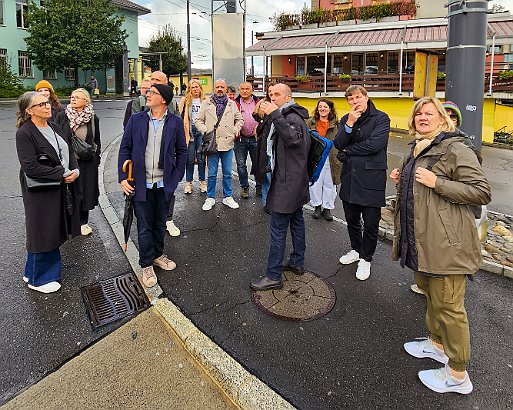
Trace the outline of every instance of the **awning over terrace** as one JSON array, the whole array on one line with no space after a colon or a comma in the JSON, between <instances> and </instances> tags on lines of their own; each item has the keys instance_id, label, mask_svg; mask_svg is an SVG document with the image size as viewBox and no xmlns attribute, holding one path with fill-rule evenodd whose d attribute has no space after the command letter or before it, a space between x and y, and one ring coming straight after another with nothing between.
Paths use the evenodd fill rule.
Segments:
<instances>
[{"instance_id":1,"label":"awning over terrace","mask_svg":"<svg viewBox=\"0 0 513 410\"><path fill-rule=\"evenodd\" d=\"M405 49L414 49L419 48L430 49L445 48L447 44L448 28L446 19L433 19L425 22L421 20L414 20L389 23L374 23L337 26L313 29L305 29L266 33L261 41L246 49L246 56L307 54L324 52L326 44L331 53L342 52L387 51L399 50L403 40ZM488 26L488 36L490 45L495 32L495 45L508 44L513 44L513 17L509 15L507 19L497 20L490 18Z\"/></svg>"}]
</instances>

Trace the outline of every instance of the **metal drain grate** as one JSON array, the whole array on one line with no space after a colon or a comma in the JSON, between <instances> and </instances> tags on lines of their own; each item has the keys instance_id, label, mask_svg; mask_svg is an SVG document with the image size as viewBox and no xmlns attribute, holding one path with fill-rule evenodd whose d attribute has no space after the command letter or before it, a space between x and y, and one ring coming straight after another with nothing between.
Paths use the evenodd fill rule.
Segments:
<instances>
[{"instance_id":1,"label":"metal drain grate","mask_svg":"<svg viewBox=\"0 0 513 410\"><path fill-rule=\"evenodd\" d=\"M145 293L136 276L132 273L127 273L86 286L81 289L82 295L91 324L94 330L99 327L143 310L150 306L150 302L147 298Z\"/></svg>"}]
</instances>

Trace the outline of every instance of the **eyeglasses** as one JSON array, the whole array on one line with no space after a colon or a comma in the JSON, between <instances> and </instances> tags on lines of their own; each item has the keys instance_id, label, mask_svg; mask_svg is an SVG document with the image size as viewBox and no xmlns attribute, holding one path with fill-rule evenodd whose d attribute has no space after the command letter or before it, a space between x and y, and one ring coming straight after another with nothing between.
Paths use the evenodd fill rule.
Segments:
<instances>
[{"instance_id":1,"label":"eyeglasses","mask_svg":"<svg viewBox=\"0 0 513 410\"><path fill-rule=\"evenodd\" d=\"M149 89L146 93L148 96L148 94L151 95L161 95L161 94L155 91L150 89L150 91Z\"/></svg>"},{"instance_id":2,"label":"eyeglasses","mask_svg":"<svg viewBox=\"0 0 513 410\"><path fill-rule=\"evenodd\" d=\"M48 101L46 101L36 104L33 105L28 108L33 108L37 106L40 106L38 107L43 108L50 105L50 102Z\"/></svg>"},{"instance_id":3,"label":"eyeglasses","mask_svg":"<svg viewBox=\"0 0 513 410\"><path fill-rule=\"evenodd\" d=\"M73 96L73 95L69 97L70 100L74 99L85 100L87 99L82 97L77 96Z\"/></svg>"}]
</instances>

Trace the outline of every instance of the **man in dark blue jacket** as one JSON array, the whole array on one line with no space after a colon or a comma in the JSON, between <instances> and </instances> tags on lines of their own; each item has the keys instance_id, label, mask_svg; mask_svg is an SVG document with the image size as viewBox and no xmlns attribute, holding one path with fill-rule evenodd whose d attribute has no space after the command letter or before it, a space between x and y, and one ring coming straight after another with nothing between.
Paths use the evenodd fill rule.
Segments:
<instances>
[{"instance_id":1,"label":"man in dark blue jacket","mask_svg":"<svg viewBox=\"0 0 513 410\"><path fill-rule=\"evenodd\" d=\"M155 286L158 282L152 266L155 265L165 270L173 270L177 265L163 254L167 215L170 201L179 182L184 176L187 154L187 149L182 119L169 111L168 106L174 96L172 88L163 84L154 84L147 93L146 105L150 110L132 115L125 129L120 147L118 165L118 179L126 195L134 191L134 189L127 180L127 175L121 168L127 159L132 160L135 185L134 208L137 221L139 248L139 263L142 269L142 282L147 287Z\"/></svg>"},{"instance_id":2,"label":"man in dark blue jacket","mask_svg":"<svg viewBox=\"0 0 513 410\"><path fill-rule=\"evenodd\" d=\"M276 84L269 91L270 101L264 101L261 106L263 112L269 116L271 124L268 134L261 138L266 138L267 154L270 158L270 166L272 170L271 182L266 205L271 211L270 231L270 248L266 275L251 282L250 287L255 290L264 290L283 288L282 275L284 269L299 275L304 274L304 258L306 246L306 237L303 213L303 205L309 201L309 181L307 167L308 154L311 143L308 127L305 122L309 115L307 110L294 102L290 88L284 84ZM283 262L285 252L287 232L290 226L293 249L284 267Z\"/></svg>"},{"instance_id":3,"label":"man in dark blue jacket","mask_svg":"<svg viewBox=\"0 0 513 410\"><path fill-rule=\"evenodd\" d=\"M376 248L381 214L381 207L385 205L385 192L387 173L387 147L390 130L390 120L387 114L377 109L369 98L364 87L357 85L352 85L346 90L345 95L350 106L350 111L341 120L338 133L334 143L335 147L340 151L339 158L343 164L341 179L340 197L342 201L350 238L352 250L340 258L341 264L349 264L359 261L356 277L360 280L365 280L370 276L371 260ZM362 233L361 221L362 217L364 224Z\"/></svg>"}]
</instances>

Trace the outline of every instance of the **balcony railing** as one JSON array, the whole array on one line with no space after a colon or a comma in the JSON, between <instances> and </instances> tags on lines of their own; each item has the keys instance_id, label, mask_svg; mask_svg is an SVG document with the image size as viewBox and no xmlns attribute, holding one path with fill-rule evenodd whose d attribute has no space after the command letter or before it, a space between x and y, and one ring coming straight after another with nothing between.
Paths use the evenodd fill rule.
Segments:
<instances>
[{"instance_id":1,"label":"balcony railing","mask_svg":"<svg viewBox=\"0 0 513 410\"><path fill-rule=\"evenodd\" d=\"M379 75L352 75L351 79L341 79L335 75L328 75L325 82L324 76L309 76L306 82L296 80L296 77L286 77L282 76L268 77L265 80L265 88L271 82L277 82L287 84L293 92L304 93L322 93L325 91L329 93L339 92L343 93L350 85L361 85L371 92L412 92L414 85L414 74L403 74L401 82L399 74L381 74ZM494 75L492 79L492 83L491 92L513 93L513 79L503 80ZM264 79L261 77L248 77L247 81L251 82L255 91L263 94ZM445 79L438 79L436 91L445 91ZM489 94L490 88L490 77L486 74L484 92Z\"/></svg>"}]
</instances>

